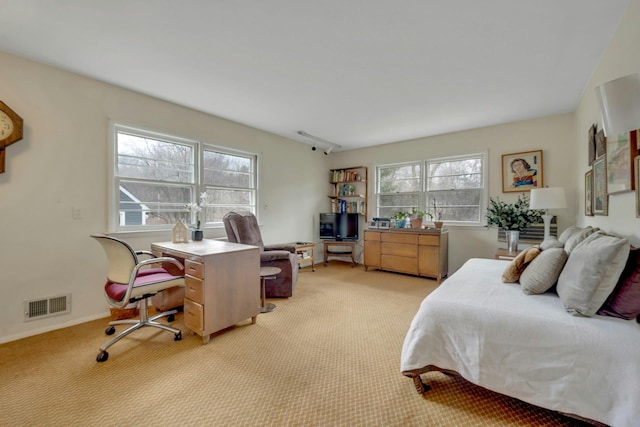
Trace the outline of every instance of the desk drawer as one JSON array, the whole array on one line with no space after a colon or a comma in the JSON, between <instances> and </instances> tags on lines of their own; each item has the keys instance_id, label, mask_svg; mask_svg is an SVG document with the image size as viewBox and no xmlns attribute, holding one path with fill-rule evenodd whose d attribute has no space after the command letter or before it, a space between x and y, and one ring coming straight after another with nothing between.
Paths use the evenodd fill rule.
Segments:
<instances>
[{"instance_id":1,"label":"desk drawer","mask_svg":"<svg viewBox=\"0 0 640 427\"><path fill-rule=\"evenodd\" d=\"M202 279L204 278L203 265L203 264L189 260L185 260L185 274L186 274Z\"/></svg>"},{"instance_id":2,"label":"desk drawer","mask_svg":"<svg viewBox=\"0 0 640 427\"><path fill-rule=\"evenodd\" d=\"M204 328L204 309L202 305L194 302L188 299L185 299L184 304L184 320L185 326L194 331L202 332Z\"/></svg>"},{"instance_id":3,"label":"desk drawer","mask_svg":"<svg viewBox=\"0 0 640 427\"><path fill-rule=\"evenodd\" d=\"M191 300L200 304L203 304L204 301L203 296L203 280L196 277L191 276L187 274L185 277L185 297Z\"/></svg>"}]
</instances>

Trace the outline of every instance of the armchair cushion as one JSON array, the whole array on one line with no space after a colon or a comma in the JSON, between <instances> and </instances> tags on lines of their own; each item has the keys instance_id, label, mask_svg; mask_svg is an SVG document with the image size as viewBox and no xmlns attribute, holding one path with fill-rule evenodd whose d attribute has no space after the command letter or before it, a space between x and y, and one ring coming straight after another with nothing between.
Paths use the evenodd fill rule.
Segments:
<instances>
[{"instance_id":1,"label":"armchair cushion","mask_svg":"<svg viewBox=\"0 0 640 427\"><path fill-rule=\"evenodd\" d=\"M278 260L289 260L291 254L292 253L284 250L271 250L265 251L260 253L260 259L261 263L266 262Z\"/></svg>"},{"instance_id":2,"label":"armchair cushion","mask_svg":"<svg viewBox=\"0 0 640 427\"><path fill-rule=\"evenodd\" d=\"M295 245L288 243L284 243L286 244L275 244L265 245L264 247L264 251L274 251L278 250L285 251L292 253L296 253L296 249Z\"/></svg>"}]
</instances>

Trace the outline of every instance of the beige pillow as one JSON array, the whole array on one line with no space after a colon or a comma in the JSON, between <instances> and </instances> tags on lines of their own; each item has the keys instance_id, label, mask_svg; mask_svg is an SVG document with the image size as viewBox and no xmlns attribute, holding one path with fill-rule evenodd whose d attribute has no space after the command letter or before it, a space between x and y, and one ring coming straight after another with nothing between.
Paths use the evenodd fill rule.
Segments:
<instances>
[{"instance_id":1,"label":"beige pillow","mask_svg":"<svg viewBox=\"0 0 640 427\"><path fill-rule=\"evenodd\" d=\"M560 242L555 236L550 236L550 237L544 240L539 246L542 251L552 248L562 248L564 247L564 243Z\"/></svg>"},{"instance_id":2,"label":"beige pillow","mask_svg":"<svg viewBox=\"0 0 640 427\"><path fill-rule=\"evenodd\" d=\"M517 281L522 273L533 259L541 252L537 246L533 246L523 250L514 258L502 274L502 281L505 283L513 283Z\"/></svg>"},{"instance_id":3,"label":"beige pillow","mask_svg":"<svg viewBox=\"0 0 640 427\"><path fill-rule=\"evenodd\" d=\"M564 268L558 279L557 290L559 296L568 312L577 316L593 316L604 303L613 290L623 270L629 254L630 246L628 240L615 236L609 235L601 231L595 231L575 247L571 252Z\"/></svg>"},{"instance_id":4,"label":"beige pillow","mask_svg":"<svg viewBox=\"0 0 640 427\"><path fill-rule=\"evenodd\" d=\"M530 264L523 272L520 278L520 284L522 289L525 294L540 294L545 292L551 288L557 281L569 256L562 247L544 249Z\"/></svg>"},{"instance_id":5,"label":"beige pillow","mask_svg":"<svg viewBox=\"0 0 640 427\"><path fill-rule=\"evenodd\" d=\"M564 247L567 252L570 253L576 245L582 241L591 234L600 228L588 226L584 228L576 226L570 226L558 237L558 241L564 244Z\"/></svg>"}]
</instances>

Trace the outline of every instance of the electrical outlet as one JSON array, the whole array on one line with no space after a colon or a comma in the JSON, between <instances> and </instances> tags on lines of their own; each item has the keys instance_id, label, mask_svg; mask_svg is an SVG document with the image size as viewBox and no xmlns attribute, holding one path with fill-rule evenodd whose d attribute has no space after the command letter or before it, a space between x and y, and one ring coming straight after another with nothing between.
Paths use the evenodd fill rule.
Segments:
<instances>
[{"instance_id":1,"label":"electrical outlet","mask_svg":"<svg viewBox=\"0 0 640 427\"><path fill-rule=\"evenodd\" d=\"M72 218L78 220L83 218L83 213L82 208L73 206L75 207L72 207Z\"/></svg>"}]
</instances>

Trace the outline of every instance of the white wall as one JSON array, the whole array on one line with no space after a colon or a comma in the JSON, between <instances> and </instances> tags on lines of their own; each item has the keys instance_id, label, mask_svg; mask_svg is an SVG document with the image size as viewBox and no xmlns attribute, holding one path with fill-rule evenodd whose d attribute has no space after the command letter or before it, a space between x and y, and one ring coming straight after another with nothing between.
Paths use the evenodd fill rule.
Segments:
<instances>
[{"instance_id":1,"label":"white wall","mask_svg":"<svg viewBox=\"0 0 640 427\"><path fill-rule=\"evenodd\" d=\"M501 156L505 154L536 150L543 150L543 163L544 185L568 187L570 208L557 217L560 231L573 223L577 201L574 196L574 163L566 161L574 156L573 114L565 114L540 119L524 121L425 138L339 153L331 158L331 167L344 167L354 165L364 165L369 167L369 217L376 216L376 202L374 182L376 165L444 157L485 151L489 152L489 174L488 178L490 195L506 201L514 201L520 193L502 193ZM498 245L496 228L462 227L449 227L449 269L450 275L468 259L474 257L493 258Z\"/></svg>"},{"instance_id":2,"label":"white wall","mask_svg":"<svg viewBox=\"0 0 640 427\"><path fill-rule=\"evenodd\" d=\"M112 119L154 130L260 154L260 215L264 242L271 243L314 239L315 215L326 208L327 156L312 152L308 146L271 134L57 69L0 52L0 98L25 120L25 138L7 149L6 173L0 175L0 343L107 315L108 306L102 294L107 262L101 248L88 236L92 233L107 231L107 167L108 121ZM72 297L72 314L23 322L23 301L70 293ZM148 249L151 242L171 240L171 232L157 232L150 234L132 233L120 235L138 249ZM205 230L205 237L223 237L223 229ZM83 213L83 219L72 220L72 207L80 207Z\"/></svg>"},{"instance_id":3,"label":"white wall","mask_svg":"<svg viewBox=\"0 0 640 427\"><path fill-rule=\"evenodd\" d=\"M576 159L578 166L574 178L578 190L575 196L579 201L580 208L576 216L576 222L581 225L590 225L610 231L629 238L633 246L640 246L640 220L635 215L635 192L616 194L609 196L609 203L608 216L585 216L582 207L584 203L584 173L588 171L587 132L589 127L594 123L598 123L598 129L602 129L599 107L595 93L595 87L614 79L627 75L640 72L640 56L637 49L640 44L640 0L631 0L629 7L583 94L576 112L575 133L575 150L577 154Z\"/></svg>"}]
</instances>

